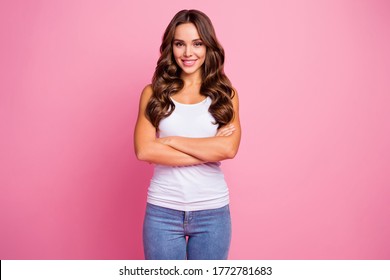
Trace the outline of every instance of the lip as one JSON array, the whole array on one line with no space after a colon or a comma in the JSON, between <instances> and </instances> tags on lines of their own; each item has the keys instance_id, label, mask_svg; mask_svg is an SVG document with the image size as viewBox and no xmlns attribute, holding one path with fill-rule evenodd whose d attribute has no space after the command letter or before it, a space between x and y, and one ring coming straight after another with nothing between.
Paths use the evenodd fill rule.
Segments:
<instances>
[{"instance_id":1,"label":"lip","mask_svg":"<svg viewBox=\"0 0 390 280\"><path fill-rule=\"evenodd\" d=\"M197 60L198 59L189 59L191 60L187 59L182 59L182 62L184 66L189 67L193 66Z\"/></svg>"}]
</instances>

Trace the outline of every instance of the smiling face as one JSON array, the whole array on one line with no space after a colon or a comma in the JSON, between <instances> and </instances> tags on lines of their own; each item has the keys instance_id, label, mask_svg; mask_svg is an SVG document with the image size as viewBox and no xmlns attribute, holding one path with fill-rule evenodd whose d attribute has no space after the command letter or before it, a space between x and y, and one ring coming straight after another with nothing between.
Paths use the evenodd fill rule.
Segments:
<instances>
[{"instance_id":1,"label":"smiling face","mask_svg":"<svg viewBox=\"0 0 390 280\"><path fill-rule=\"evenodd\" d=\"M193 23L185 23L177 26L175 30L174 38L173 43L173 55L177 64L183 70L182 75L197 75L201 74L203 64L205 60L206 54L206 47L200 38L197 29Z\"/></svg>"}]
</instances>

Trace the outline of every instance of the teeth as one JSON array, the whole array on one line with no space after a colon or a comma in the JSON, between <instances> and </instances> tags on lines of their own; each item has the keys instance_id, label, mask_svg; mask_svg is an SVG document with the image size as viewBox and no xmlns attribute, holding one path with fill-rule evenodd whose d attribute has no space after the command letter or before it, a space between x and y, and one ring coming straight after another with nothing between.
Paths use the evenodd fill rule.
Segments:
<instances>
[{"instance_id":1,"label":"teeth","mask_svg":"<svg viewBox=\"0 0 390 280\"><path fill-rule=\"evenodd\" d=\"M183 63L185 66L191 66L195 64L195 61L193 60L184 60Z\"/></svg>"}]
</instances>

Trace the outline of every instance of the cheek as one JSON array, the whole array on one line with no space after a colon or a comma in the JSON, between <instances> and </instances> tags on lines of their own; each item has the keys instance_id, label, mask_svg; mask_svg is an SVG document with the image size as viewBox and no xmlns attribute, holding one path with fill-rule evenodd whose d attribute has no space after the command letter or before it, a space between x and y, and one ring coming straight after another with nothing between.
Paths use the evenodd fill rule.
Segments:
<instances>
[{"instance_id":1,"label":"cheek","mask_svg":"<svg viewBox=\"0 0 390 280\"><path fill-rule=\"evenodd\" d=\"M206 49L202 49L201 51L200 49L199 55L200 57L205 58L206 54Z\"/></svg>"},{"instance_id":2,"label":"cheek","mask_svg":"<svg viewBox=\"0 0 390 280\"><path fill-rule=\"evenodd\" d=\"M180 52L177 48L173 48L173 55L175 59L179 58L181 55L180 56Z\"/></svg>"},{"instance_id":3,"label":"cheek","mask_svg":"<svg viewBox=\"0 0 390 280\"><path fill-rule=\"evenodd\" d=\"M173 52L173 57L176 61L177 58L177 54L174 50Z\"/></svg>"},{"instance_id":4,"label":"cheek","mask_svg":"<svg viewBox=\"0 0 390 280\"><path fill-rule=\"evenodd\" d=\"M206 58L206 52L201 52L203 53L199 54L199 57L201 60L203 64Z\"/></svg>"}]
</instances>

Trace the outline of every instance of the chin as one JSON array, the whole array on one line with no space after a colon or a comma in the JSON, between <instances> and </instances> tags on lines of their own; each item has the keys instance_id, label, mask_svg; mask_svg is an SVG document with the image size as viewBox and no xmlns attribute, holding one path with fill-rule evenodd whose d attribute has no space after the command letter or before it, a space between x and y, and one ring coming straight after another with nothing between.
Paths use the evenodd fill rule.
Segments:
<instances>
[{"instance_id":1,"label":"chin","mask_svg":"<svg viewBox=\"0 0 390 280\"><path fill-rule=\"evenodd\" d=\"M192 74L196 72L197 72L198 69L191 70L189 69L183 69L182 67L182 72L188 74Z\"/></svg>"},{"instance_id":2,"label":"chin","mask_svg":"<svg viewBox=\"0 0 390 280\"><path fill-rule=\"evenodd\" d=\"M183 73L187 74L191 74L195 73L202 70L200 69L202 68L197 67L193 67L189 68L189 67L180 66L181 69Z\"/></svg>"}]
</instances>

